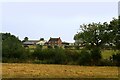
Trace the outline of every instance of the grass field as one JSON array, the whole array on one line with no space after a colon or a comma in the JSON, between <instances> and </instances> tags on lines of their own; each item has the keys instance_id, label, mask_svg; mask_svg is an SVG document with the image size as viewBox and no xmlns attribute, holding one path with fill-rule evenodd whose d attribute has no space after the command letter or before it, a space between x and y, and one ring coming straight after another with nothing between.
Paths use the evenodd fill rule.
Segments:
<instances>
[{"instance_id":1,"label":"grass field","mask_svg":"<svg viewBox=\"0 0 120 80\"><path fill-rule=\"evenodd\" d=\"M115 54L119 51L109 50L102 50L102 53L101 51L103 59L109 59L111 55L112 56L114 54Z\"/></svg>"},{"instance_id":2,"label":"grass field","mask_svg":"<svg viewBox=\"0 0 120 80\"><path fill-rule=\"evenodd\" d=\"M50 65L46 64L32 64L16 63L3 63L2 66L2 77L5 78L117 78L118 76L118 68L116 67L105 67L89 66L85 66L69 65L56 65L48 64Z\"/></svg>"},{"instance_id":3,"label":"grass field","mask_svg":"<svg viewBox=\"0 0 120 80\"><path fill-rule=\"evenodd\" d=\"M112 50L104 50L103 49L102 54L103 59L110 59L108 58L114 54L116 53Z\"/></svg>"}]
</instances>

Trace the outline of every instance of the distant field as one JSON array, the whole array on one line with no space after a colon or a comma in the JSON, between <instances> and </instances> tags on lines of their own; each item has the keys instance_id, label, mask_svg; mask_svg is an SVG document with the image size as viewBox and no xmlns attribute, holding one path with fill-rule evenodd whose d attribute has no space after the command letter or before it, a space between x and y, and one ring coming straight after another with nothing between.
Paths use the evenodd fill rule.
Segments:
<instances>
[{"instance_id":1,"label":"distant field","mask_svg":"<svg viewBox=\"0 0 120 80\"><path fill-rule=\"evenodd\" d=\"M113 55L115 52L112 50L104 50L103 49L102 54L103 59L109 59L109 57Z\"/></svg>"},{"instance_id":2,"label":"distant field","mask_svg":"<svg viewBox=\"0 0 120 80\"><path fill-rule=\"evenodd\" d=\"M109 59L111 55L112 56L114 54L115 54L119 51L109 50L102 50L102 55L103 59Z\"/></svg>"},{"instance_id":3,"label":"distant field","mask_svg":"<svg viewBox=\"0 0 120 80\"><path fill-rule=\"evenodd\" d=\"M88 78L86 77L91 78L117 78L118 76L118 68L116 67L103 67L89 66L85 66L69 65L60 65L44 64L32 64L16 63L3 63L2 66L2 77L5 78Z\"/></svg>"}]
</instances>

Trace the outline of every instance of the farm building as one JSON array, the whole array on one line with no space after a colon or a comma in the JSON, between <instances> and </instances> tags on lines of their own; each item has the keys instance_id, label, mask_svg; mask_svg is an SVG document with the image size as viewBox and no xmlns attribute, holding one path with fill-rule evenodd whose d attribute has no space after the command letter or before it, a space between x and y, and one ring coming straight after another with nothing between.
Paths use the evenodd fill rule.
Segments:
<instances>
[{"instance_id":1,"label":"farm building","mask_svg":"<svg viewBox=\"0 0 120 80\"><path fill-rule=\"evenodd\" d=\"M27 48L36 48L36 43L40 41L38 40L30 40L23 42L23 46Z\"/></svg>"},{"instance_id":2,"label":"farm building","mask_svg":"<svg viewBox=\"0 0 120 80\"><path fill-rule=\"evenodd\" d=\"M39 45L43 45L41 46L46 45L44 44L48 41L44 40L44 38L42 38L35 44Z\"/></svg>"},{"instance_id":3,"label":"farm building","mask_svg":"<svg viewBox=\"0 0 120 80\"><path fill-rule=\"evenodd\" d=\"M47 44L53 46L58 45L56 46L61 46L62 45L62 41L60 37L58 38L51 38L51 36Z\"/></svg>"}]
</instances>

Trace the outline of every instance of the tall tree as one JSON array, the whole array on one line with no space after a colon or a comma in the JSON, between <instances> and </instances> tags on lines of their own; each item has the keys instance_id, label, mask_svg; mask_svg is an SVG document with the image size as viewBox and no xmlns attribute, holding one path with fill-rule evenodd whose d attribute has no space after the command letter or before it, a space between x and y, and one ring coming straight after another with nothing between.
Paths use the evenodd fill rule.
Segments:
<instances>
[{"instance_id":1,"label":"tall tree","mask_svg":"<svg viewBox=\"0 0 120 80\"><path fill-rule=\"evenodd\" d=\"M111 21L110 22L109 26L110 36L110 40L113 45L114 43L115 49L120 49L120 19L115 19L115 18Z\"/></svg>"},{"instance_id":2,"label":"tall tree","mask_svg":"<svg viewBox=\"0 0 120 80\"><path fill-rule=\"evenodd\" d=\"M82 42L86 45L84 46L88 46L92 48L93 46L96 47L103 47L107 44L109 47L114 47L114 45L116 49L120 49L120 19L116 19L114 17L112 21L111 20L109 25L107 22L102 23L104 24L98 23L94 23L86 25L88 24L86 24L80 25L80 27L81 31L74 36L74 39L77 40L82 40Z\"/></svg>"},{"instance_id":3,"label":"tall tree","mask_svg":"<svg viewBox=\"0 0 120 80\"><path fill-rule=\"evenodd\" d=\"M26 36L22 42L28 41L29 38L27 37Z\"/></svg>"},{"instance_id":4,"label":"tall tree","mask_svg":"<svg viewBox=\"0 0 120 80\"><path fill-rule=\"evenodd\" d=\"M24 53L24 46L23 48L22 43L16 36L9 34L11 33L1 33L2 35L2 56L4 61L4 58L10 59L11 58L22 58Z\"/></svg>"},{"instance_id":5,"label":"tall tree","mask_svg":"<svg viewBox=\"0 0 120 80\"><path fill-rule=\"evenodd\" d=\"M90 24L86 25L88 24L80 25L80 29L83 30L74 36L75 41L77 39L81 39L82 41L87 47L90 46L95 47L93 46L99 47L105 43L108 39L107 37L110 35L107 35L107 31L104 30L106 29L108 25L105 21L104 25L100 23L94 23Z\"/></svg>"}]
</instances>

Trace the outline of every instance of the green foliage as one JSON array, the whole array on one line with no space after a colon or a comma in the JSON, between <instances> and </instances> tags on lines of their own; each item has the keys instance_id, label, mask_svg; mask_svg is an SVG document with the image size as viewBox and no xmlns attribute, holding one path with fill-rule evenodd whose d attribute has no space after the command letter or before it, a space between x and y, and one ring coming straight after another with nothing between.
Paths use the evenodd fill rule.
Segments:
<instances>
[{"instance_id":1,"label":"green foliage","mask_svg":"<svg viewBox=\"0 0 120 80\"><path fill-rule=\"evenodd\" d=\"M95 48L90 51L91 52L91 56L93 64L95 65L99 64L99 63L102 58L101 52L99 48Z\"/></svg>"},{"instance_id":2,"label":"green foliage","mask_svg":"<svg viewBox=\"0 0 120 80\"><path fill-rule=\"evenodd\" d=\"M54 48L58 48L60 47L56 45L55 47L54 45Z\"/></svg>"},{"instance_id":3,"label":"green foliage","mask_svg":"<svg viewBox=\"0 0 120 80\"><path fill-rule=\"evenodd\" d=\"M114 54L112 55L113 61L117 66L120 66L120 52L116 53L118 54Z\"/></svg>"},{"instance_id":4,"label":"green foliage","mask_svg":"<svg viewBox=\"0 0 120 80\"><path fill-rule=\"evenodd\" d=\"M74 38L82 40L82 42L87 46L85 47L90 46L92 47L97 46L98 47L102 45L104 43L101 43L105 41L103 37L105 37L102 35L106 34L104 32L104 30L106 26L105 27L100 23L96 24L98 23L93 23L91 24L87 24L89 25L85 24L80 26L80 27L82 30L82 32L80 32L74 36L76 37ZM106 24L107 26L107 23Z\"/></svg>"},{"instance_id":5,"label":"green foliage","mask_svg":"<svg viewBox=\"0 0 120 80\"><path fill-rule=\"evenodd\" d=\"M110 23L109 28L110 28L111 32L112 35L110 36L111 37L111 43L114 43L115 44L115 49L120 49L120 26L119 26L120 24L119 23L120 23L120 19L113 19ZM114 36L112 37L112 36Z\"/></svg>"},{"instance_id":6,"label":"green foliage","mask_svg":"<svg viewBox=\"0 0 120 80\"><path fill-rule=\"evenodd\" d=\"M100 60L100 63L96 65L101 66L114 66L113 62L111 60L105 59Z\"/></svg>"},{"instance_id":7,"label":"green foliage","mask_svg":"<svg viewBox=\"0 0 120 80\"><path fill-rule=\"evenodd\" d=\"M3 62L26 62L39 63L46 64L44 63L51 64L73 64L86 65L90 65L107 66L111 66L115 65L119 66L120 64L120 52L117 53L114 51L119 51L120 49L120 19L116 19L114 18L109 24L106 22L102 23L98 23L84 24L80 26L81 31L76 34L75 33L74 40L78 41L77 42L77 44L81 44L82 47L86 47L82 49L79 49L79 46L65 46L65 49L61 49L60 47L56 46L48 46L48 48L47 49L43 49L42 46L37 45L35 50L34 48L30 53L30 50L28 49L24 49L23 45L22 47L22 43L16 36L9 34L11 33L0 33L1 36L2 34L2 43L1 42L0 44L2 44L2 51ZM112 52L104 52L108 54L101 54L102 49L107 50L105 49L114 50ZM23 41L23 42L28 40L28 37L25 37ZM40 40L44 40L42 37ZM113 52L116 54L113 55ZM106 58L102 58L105 56ZM110 59L108 59L109 57L110 57ZM75 49L77 50L74 50ZM77 51L78 50L80 51Z\"/></svg>"},{"instance_id":8,"label":"green foliage","mask_svg":"<svg viewBox=\"0 0 120 80\"><path fill-rule=\"evenodd\" d=\"M120 17L119 15L119 19L117 19L113 18L112 22L111 20L109 24L106 22L102 23L104 24L99 23L85 24L81 25L80 28L81 31L79 33L78 31L76 35L75 33L74 40L81 42L80 44L82 45L84 44L86 48L86 49L90 50L91 58L91 64L94 65L119 65L120 63L119 64L120 60L119 62L120 57L119 54L114 54L112 57L113 57L113 61L111 60L107 60L102 58L102 55L106 55L106 57L110 57L112 56L108 56L114 53L102 54L101 56L101 50L103 49L107 49L111 50L109 49L115 50L114 52L118 50L120 50ZM82 63L83 63L82 60L85 61L82 59L86 59L85 56L87 57L86 54L87 53L85 50L83 57L80 57L81 60L78 60ZM79 41L80 40L82 41ZM113 62L115 63L112 63Z\"/></svg>"},{"instance_id":9,"label":"green foliage","mask_svg":"<svg viewBox=\"0 0 120 80\"><path fill-rule=\"evenodd\" d=\"M73 63L77 62L77 61L79 57L79 53L77 51L73 50L66 49L65 52L66 57L66 61L65 64L68 64L72 62L72 63L75 62Z\"/></svg>"},{"instance_id":10,"label":"green foliage","mask_svg":"<svg viewBox=\"0 0 120 80\"><path fill-rule=\"evenodd\" d=\"M75 47L76 50L79 50L80 48L77 44Z\"/></svg>"},{"instance_id":11,"label":"green foliage","mask_svg":"<svg viewBox=\"0 0 120 80\"><path fill-rule=\"evenodd\" d=\"M48 46L49 50L50 49L54 48L52 46Z\"/></svg>"},{"instance_id":12,"label":"green foliage","mask_svg":"<svg viewBox=\"0 0 120 80\"><path fill-rule=\"evenodd\" d=\"M63 49L58 48L53 51L54 52L55 52L54 58L52 59L54 59L54 63L59 64L61 64L65 62L66 58L66 56Z\"/></svg>"},{"instance_id":13,"label":"green foliage","mask_svg":"<svg viewBox=\"0 0 120 80\"><path fill-rule=\"evenodd\" d=\"M35 59L48 61L47 63L61 64L65 62L66 56L63 49L59 48L54 48L56 49L36 49L33 54L33 57L35 57Z\"/></svg>"},{"instance_id":14,"label":"green foliage","mask_svg":"<svg viewBox=\"0 0 120 80\"><path fill-rule=\"evenodd\" d=\"M91 55L89 51L85 49L83 49L80 53L79 59L78 62L79 60L79 65L90 65L91 63Z\"/></svg>"},{"instance_id":15,"label":"green foliage","mask_svg":"<svg viewBox=\"0 0 120 80\"><path fill-rule=\"evenodd\" d=\"M29 38L27 37L26 36L22 42L28 41Z\"/></svg>"},{"instance_id":16,"label":"green foliage","mask_svg":"<svg viewBox=\"0 0 120 80\"><path fill-rule=\"evenodd\" d=\"M74 40L81 40L82 43L80 43L85 45L85 47L90 48L98 47L102 48L106 48L106 44L108 44L109 48L112 47L110 48L120 49L120 28L118 23L120 22L120 19L117 19L113 18L112 22L111 20L109 25L107 22L102 23L104 24L98 23L86 24L80 25L80 30L83 30L81 31L76 34L75 33Z\"/></svg>"},{"instance_id":17,"label":"green foliage","mask_svg":"<svg viewBox=\"0 0 120 80\"><path fill-rule=\"evenodd\" d=\"M2 35L2 56L4 61L4 58L8 58L9 61L10 57L12 59L26 59L27 57L27 55L25 53L27 52L22 45L21 41L16 37L15 36L10 34L11 33L1 33Z\"/></svg>"},{"instance_id":18,"label":"green foliage","mask_svg":"<svg viewBox=\"0 0 120 80\"><path fill-rule=\"evenodd\" d=\"M40 38L40 41L44 41L44 38Z\"/></svg>"}]
</instances>

